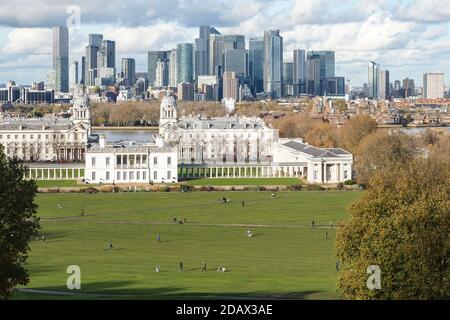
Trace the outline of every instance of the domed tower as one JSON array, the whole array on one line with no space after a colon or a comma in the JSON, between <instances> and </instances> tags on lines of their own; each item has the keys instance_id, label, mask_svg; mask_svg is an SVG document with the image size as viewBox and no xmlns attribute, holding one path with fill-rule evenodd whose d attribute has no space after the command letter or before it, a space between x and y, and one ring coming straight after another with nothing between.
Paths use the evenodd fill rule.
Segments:
<instances>
[{"instance_id":1,"label":"domed tower","mask_svg":"<svg viewBox=\"0 0 450 320\"><path fill-rule=\"evenodd\" d=\"M74 97L73 105L70 110L72 123L76 125L81 123L85 125L90 131L90 111L89 98L85 95L80 95L75 98Z\"/></svg>"},{"instance_id":2,"label":"domed tower","mask_svg":"<svg viewBox=\"0 0 450 320\"><path fill-rule=\"evenodd\" d=\"M162 100L160 107L160 113L159 132L161 135L164 134L165 130L171 126L176 124L178 119L177 116L177 111L176 100L174 96L170 94L167 94Z\"/></svg>"}]
</instances>

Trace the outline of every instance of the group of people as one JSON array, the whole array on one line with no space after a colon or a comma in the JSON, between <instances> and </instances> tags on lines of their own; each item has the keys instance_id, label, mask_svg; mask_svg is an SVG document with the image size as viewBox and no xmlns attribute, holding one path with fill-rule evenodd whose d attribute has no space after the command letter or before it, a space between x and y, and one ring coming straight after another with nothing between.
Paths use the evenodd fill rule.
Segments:
<instances>
[{"instance_id":1,"label":"group of people","mask_svg":"<svg viewBox=\"0 0 450 320\"><path fill-rule=\"evenodd\" d=\"M202 263L201 270L202 272L206 272L207 270L207 264L205 260L203 260ZM182 260L179 263L179 272L184 272L184 264ZM222 266L217 269L217 272L225 272L228 270L224 267ZM155 272L159 273L160 271L161 273L161 268L159 265L155 267Z\"/></svg>"}]
</instances>

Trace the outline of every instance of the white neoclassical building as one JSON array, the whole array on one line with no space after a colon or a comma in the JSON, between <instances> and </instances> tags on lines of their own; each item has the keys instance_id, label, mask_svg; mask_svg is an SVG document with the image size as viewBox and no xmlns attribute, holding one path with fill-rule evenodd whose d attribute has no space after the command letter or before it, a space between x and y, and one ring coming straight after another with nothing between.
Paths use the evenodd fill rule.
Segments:
<instances>
[{"instance_id":1,"label":"white neoclassical building","mask_svg":"<svg viewBox=\"0 0 450 320\"><path fill-rule=\"evenodd\" d=\"M10 157L17 157L25 161L69 161L84 160L86 145L91 130L90 121L90 113L88 100L85 96L81 96L75 99L73 107L70 110L70 118L55 116L44 118L31 118L9 117L0 112L0 143L4 148L6 155Z\"/></svg>"},{"instance_id":2,"label":"white neoclassical building","mask_svg":"<svg viewBox=\"0 0 450 320\"><path fill-rule=\"evenodd\" d=\"M127 141L112 143L107 143L105 137L100 134L98 143L89 145L86 154L85 179L87 183L126 184L170 183L178 182L178 169L177 152L176 148L166 146L160 141L151 141L142 143Z\"/></svg>"}]
</instances>

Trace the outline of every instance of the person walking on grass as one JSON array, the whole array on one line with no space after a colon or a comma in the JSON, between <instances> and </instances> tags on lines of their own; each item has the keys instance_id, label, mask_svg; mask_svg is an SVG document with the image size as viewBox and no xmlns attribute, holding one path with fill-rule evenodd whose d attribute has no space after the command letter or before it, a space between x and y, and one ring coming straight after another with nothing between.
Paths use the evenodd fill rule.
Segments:
<instances>
[{"instance_id":1,"label":"person walking on grass","mask_svg":"<svg viewBox=\"0 0 450 320\"><path fill-rule=\"evenodd\" d=\"M161 243L161 237L159 233L158 232L157 238L157 242L160 243Z\"/></svg>"},{"instance_id":2,"label":"person walking on grass","mask_svg":"<svg viewBox=\"0 0 450 320\"><path fill-rule=\"evenodd\" d=\"M183 261L180 261L179 266L179 272L183 272L184 270L184 268Z\"/></svg>"},{"instance_id":3,"label":"person walking on grass","mask_svg":"<svg viewBox=\"0 0 450 320\"><path fill-rule=\"evenodd\" d=\"M245 207L245 201L242 201L242 207Z\"/></svg>"},{"instance_id":4,"label":"person walking on grass","mask_svg":"<svg viewBox=\"0 0 450 320\"><path fill-rule=\"evenodd\" d=\"M314 227L315 223L314 218L311 222L311 227Z\"/></svg>"},{"instance_id":5,"label":"person walking on grass","mask_svg":"<svg viewBox=\"0 0 450 320\"><path fill-rule=\"evenodd\" d=\"M325 235L325 240L328 240L328 232L326 232Z\"/></svg>"},{"instance_id":6,"label":"person walking on grass","mask_svg":"<svg viewBox=\"0 0 450 320\"><path fill-rule=\"evenodd\" d=\"M202 265L202 272L208 271L207 270L207 264L205 260L203 260Z\"/></svg>"}]
</instances>

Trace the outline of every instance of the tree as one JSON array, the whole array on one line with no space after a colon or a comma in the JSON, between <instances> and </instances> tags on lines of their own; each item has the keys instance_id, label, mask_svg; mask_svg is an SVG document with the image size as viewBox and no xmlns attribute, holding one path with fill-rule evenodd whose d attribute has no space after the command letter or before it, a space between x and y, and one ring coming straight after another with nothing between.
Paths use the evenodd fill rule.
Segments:
<instances>
[{"instance_id":1,"label":"tree","mask_svg":"<svg viewBox=\"0 0 450 320\"><path fill-rule=\"evenodd\" d=\"M377 171L370 180L368 188L359 200L350 206L351 219L338 227L336 243L338 260L342 262L342 268L339 274L337 288L346 299L441 299L450 297L450 168L447 161L431 157L426 159L418 158L401 165ZM381 290L369 290L366 285L368 277L366 270L369 265L378 265L381 270Z\"/></svg>"},{"instance_id":2,"label":"tree","mask_svg":"<svg viewBox=\"0 0 450 320\"><path fill-rule=\"evenodd\" d=\"M391 133L386 130L379 130L363 138L355 151L355 163L354 167L357 177L357 182L360 184L366 184L374 172L377 170L395 165L404 163L413 159L417 152L413 137L402 133Z\"/></svg>"},{"instance_id":3,"label":"tree","mask_svg":"<svg viewBox=\"0 0 450 320\"><path fill-rule=\"evenodd\" d=\"M341 130L340 135L341 141L341 145L346 149L352 152L354 152L362 139L366 136L373 132L377 129L377 122L368 115L359 115L349 120Z\"/></svg>"},{"instance_id":4,"label":"tree","mask_svg":"<svg viewBox=\"0 0 450 320\"><path fill-rule=\"evenodd\" d=\"M16 159L9 160L4 153L2 147L0 147L0 256L0 298L8 299L12 294L13 290L16 285L26 285L29 281L28 272L25 267L28 256L29 246L29 242L37 236L39 227L39 219L37 216L37 205L33 202L37 191L37 186L33 180L29 181L23 179L25 168L20 165Z\"/></svg>"}]
</instances>

